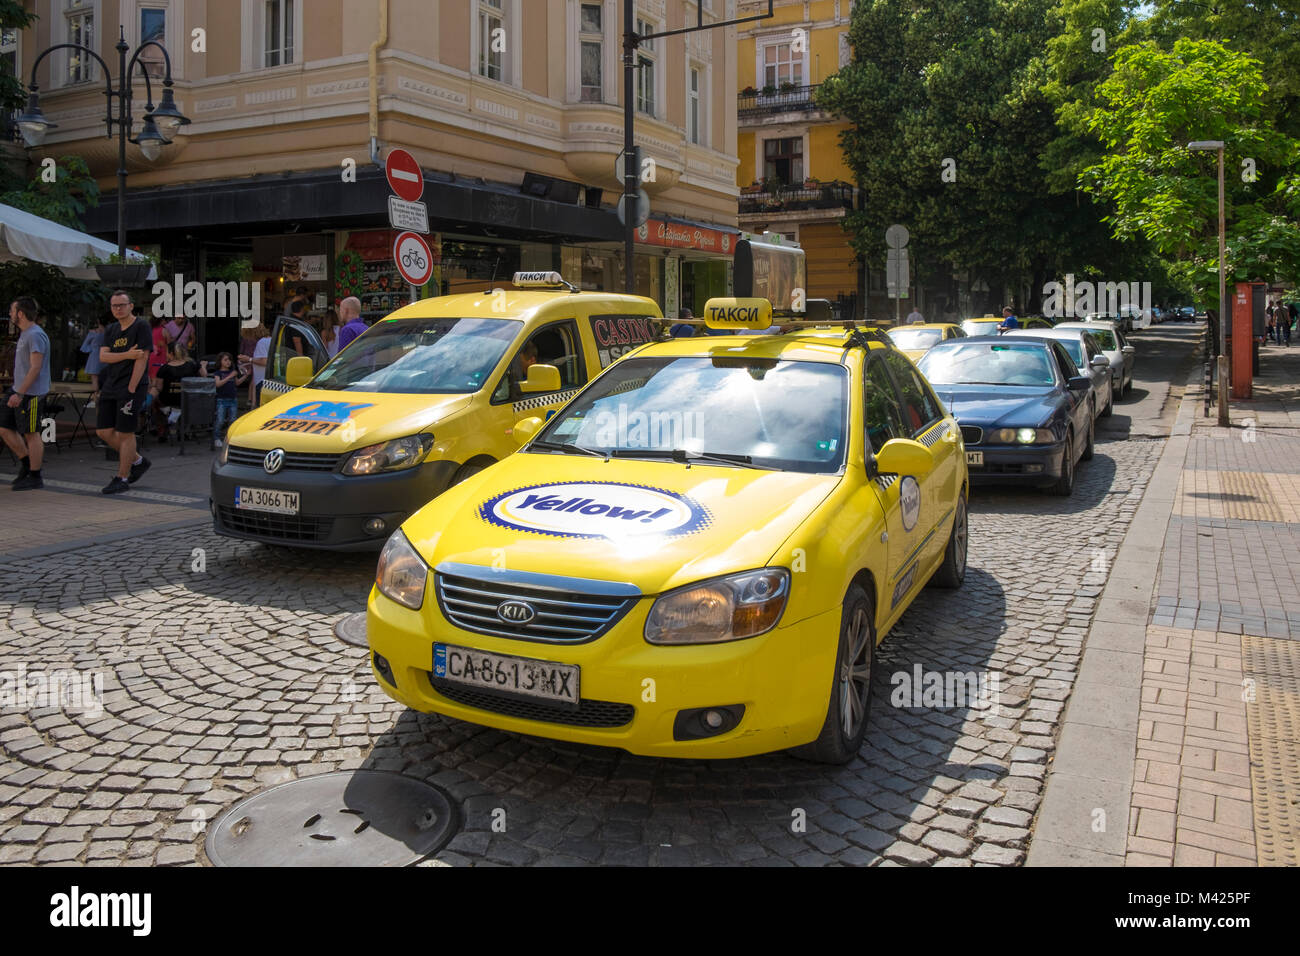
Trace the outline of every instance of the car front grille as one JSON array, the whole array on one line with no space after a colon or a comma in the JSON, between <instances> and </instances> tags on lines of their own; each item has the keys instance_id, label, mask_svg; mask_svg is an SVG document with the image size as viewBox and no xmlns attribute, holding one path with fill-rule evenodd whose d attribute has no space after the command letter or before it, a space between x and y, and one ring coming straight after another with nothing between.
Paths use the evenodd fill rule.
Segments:
<instances>
[{"instance_id":1,"label":"car front grille","mask_svg":"<svg viewBox=\"0 0 1300 956\"><path fill-rule=\"evenodd\" d=\"M533 702L473 689L435 677L429 672L431 686L440 695L456 703L497 714L514 718L584 727L611 728L623 727L632 722L636 710L632 705L582 698L577 709L562 708L540 702Z\"/></svg>"},{"instance_id":2,"label":"car front grille","mask_svg":"<svg viewBox=\"0 0 1300 956\"><path fill-rule=\"evenodd\" d=\"M283 465L279 472L296 471L325 472L334 471L339 462L340 457L339 453L314 453L286 451ZM227 460L229 464L262 468L267 451L233 446L229 448Z\"/></svg>"},{"instance_id":3,"label":"car front grille","mask_svg":"<svg viewBox=\"0 0 1300 956\"><path fill-rule=\"evenodd\" d=\"M983 432L982 428L975 426L962 425L960 428L964 444L967 445L979 444L982 440L982 436Z\"/></svg>"},{"instance_id":4,"label":"car front grille","mask_svg":"<svg viewBox=\"0 0 1300 956\"><path fill-rule=\"evenodd\" d=\"M275 514L249 511L223 505L218 507L219 520L223 528L233 532L272 538L292 542L318 542L328 539L333 529L334 518Z\"/></svg>"},{"instance_id":5,"label":"car front grille","mask_svg":"<svg viewBox=\"0 0 1300 956\"><path fill-rule=\"evenodd\" d=\"M609 630L636 602L638 596L623 596L528 585L512 581L488 580L439 571L436 575L436 592L443 615L453 624L466 630L487 635L553 643L580 643L596 639ZM508 623L498 616L497 608L507 601L527 603L536 614L528 623Z\"/></svg>"}]
</instances>

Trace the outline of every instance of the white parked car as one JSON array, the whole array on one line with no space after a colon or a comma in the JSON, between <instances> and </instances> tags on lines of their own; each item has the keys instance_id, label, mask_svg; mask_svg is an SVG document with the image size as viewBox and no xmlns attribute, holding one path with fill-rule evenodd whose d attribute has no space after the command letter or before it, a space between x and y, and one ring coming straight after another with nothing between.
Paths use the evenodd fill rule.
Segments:
<instances>
[{"instance_id":1,"label":"white parked car","mask_svg":"<svg viewBox=\"0 0 1300 956\"><path fill-rule=\"evenodd\" d=\"M1090 332L1109 361L1112 374L1112 387L1116 396L1122 400L1132 388L1133 376L1137 348L1126 339L1114 322L1098 321L1088 322L1070 322L1058 324L1055 329L1077 329Z\"/></svg>"},{"instance_id":2,"label":"white parked car","mask_svg":"<svg viewBox=\"0 0 1300 956\"><path fill-rule=\"evenodd\" d=\"M1083 328L1062 328L1058 326L1048 329L1036 329L1021 330L1017 335L1054 339L1060 342L1079 370L1079 374L1092 379L1094 396L1093 418L1110 416L1113 412L1114 394L1109 359L1103 354L1089 327L1085 324Z\"/></svg>"}]
</instances>

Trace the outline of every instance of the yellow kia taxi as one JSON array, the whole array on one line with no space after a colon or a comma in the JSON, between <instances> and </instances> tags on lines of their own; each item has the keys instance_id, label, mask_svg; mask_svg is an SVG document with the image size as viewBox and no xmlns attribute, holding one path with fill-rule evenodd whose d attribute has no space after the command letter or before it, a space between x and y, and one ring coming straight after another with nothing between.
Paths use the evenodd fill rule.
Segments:
<instances>
[{"instance_id":1,"label":"yellow kia taxi","mask_svg":"<svg viewBox=\"0 0 1300 956\"><path fill-rule=\"evenodd\" d=\"M329 362L311 326L283 318L274 329L261 405L233 422L211 472L211 505L217 533L274 544L343 550L379 549L392 531L428 501L518 448L512 433L515 423L526 416L551 414L621 354L656 337L661 314L653 299L575 290L554 273L518 273L514 288L432 298L410 304L376 323Z\"/></svg>"},{"instance_id":2,"label":"yellow kia taxi","mask_svg":"<svg viewBox=\"0 0 1300 956\"><path fill-rule=\"evenodd\" d=\"M445 492L406 521L383 548L366 614L373 672L386 694L414 709L525 734L620 748L644 755L722 759L796 747L813 759L845 763L858 751L865 732L876 646L930 580L954 588L964 580L967 546L967 470L959 428L913 365L876 330L828 332L787 325L779 334L691 337L643 345L608 368L547 422L531 417L514 428L521 450ZM772 312L766 300L710 300L704 319L713 328L768 328Z\"/></svg>"},{"instance_id":3,"label":"yellow kia taxi","mask_svg":"<svg viewBox=\"0 0 1300 956\"><path fill-rule=\"evenodd\" d=\"M913 361L917 361L933 345L954 338L966 337L967 333L959 325L948 323L919 323L889 329L887 333L894 345Z\"/></svg>"}]
</instances>

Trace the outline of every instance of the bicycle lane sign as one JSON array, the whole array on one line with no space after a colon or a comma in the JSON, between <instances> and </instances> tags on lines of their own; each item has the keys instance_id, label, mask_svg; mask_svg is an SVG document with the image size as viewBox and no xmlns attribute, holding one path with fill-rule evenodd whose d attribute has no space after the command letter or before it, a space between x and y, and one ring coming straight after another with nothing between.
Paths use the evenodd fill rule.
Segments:
<instances>
[{"instance_id":1,"label":"bicycle lane sign","mask_svg":"<svg viewBox=\"0 0 1300 956\"><path fill-rule=\"evenodd\" d=\"M415 286L424 286L429 280L433 270L433 257L427 242L418 234L407 231L399 234L394 242L393 257L399 271L405 280Z\"/></svg>"}]
</instances>

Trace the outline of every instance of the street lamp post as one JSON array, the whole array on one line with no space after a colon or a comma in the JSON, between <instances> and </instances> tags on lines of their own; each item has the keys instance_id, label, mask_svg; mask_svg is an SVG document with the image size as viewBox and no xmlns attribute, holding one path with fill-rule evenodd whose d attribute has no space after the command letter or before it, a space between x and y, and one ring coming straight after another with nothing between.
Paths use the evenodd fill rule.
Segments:
<instances>
[{"instance_id":1,"label":"street lamp post","mask_svg":"<svg viewBox=\"0 0 1300 956\"><path fill-rule=\"evenodd\" d=\"M1218 159L1218 221L1219 311L1220 337L1218 364L1218 426L1229 427L1228 387L1227 330L1228 321L1226 291L1226 231L1224 185L1224 141L1195 141L1188 144L1189 151L1216 151Z\"/></svg>"},{"instance_id":2,"label":"street lamp post","mask_svg":"<svg viewBox=\"0 0 1300 956\"><path fill-rule=\"evenodd\" d=\"M107 64L94 50L80 44L64 43L48 47L36 58L31 71L30 91L26 111L16 119L28 147L39 147L43 143L48 130L58 126L45 118L40 108L37 69L46 56L58 49L75 49L91 55L104 69L105 81L107 136L112 137L114 124L118 127L119 149L117 208L118 257L126 262L125 226L126 146L127 140L140 146L143 157L152 162L158 158L180 128L192 122L178 110L173 96L170 57L165 47L157 41L149 40L137 47L128 63L127 54L131 50L124 37L124 29L120 27L119 40L115 46L119 56L119 78L116 90L112 85ZM139 135L131 137L133 95L131 77L141 53L151 45L162 52L165 65L162 99L158 107L154 107L150 77L144 64L140 64L146 85L147 102ZM118 100L117 117L113 115L113 98Z\"/></svg>"}]
</instances>

